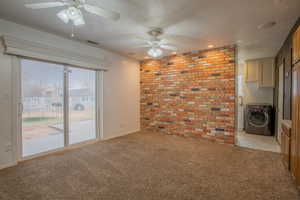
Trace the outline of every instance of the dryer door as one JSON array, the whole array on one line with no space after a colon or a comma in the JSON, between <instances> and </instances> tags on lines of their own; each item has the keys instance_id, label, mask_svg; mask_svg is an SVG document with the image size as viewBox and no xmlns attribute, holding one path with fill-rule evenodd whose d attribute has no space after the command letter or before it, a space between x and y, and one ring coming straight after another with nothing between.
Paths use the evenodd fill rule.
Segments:
<instances>
[{"instance_id":1,"label":"dryer door","mask_svg":"<svg viewBox=\"0 0 300 200\"><path fill-rule=\"evenodd\" d=\"M267 125L269 121L269 117L267 113L263 111L252 111L250 110L248 114L249 123L254 127L260 128L263 127L267 126Z\"/></svg>"}]
</instances>

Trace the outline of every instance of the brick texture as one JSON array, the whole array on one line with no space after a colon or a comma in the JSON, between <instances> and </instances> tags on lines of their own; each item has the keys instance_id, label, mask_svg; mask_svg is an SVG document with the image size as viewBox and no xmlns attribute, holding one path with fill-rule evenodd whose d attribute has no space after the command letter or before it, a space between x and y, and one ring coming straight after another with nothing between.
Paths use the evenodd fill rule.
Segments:
<instances>
[{"instance_id":1,"label":"brick texture","mask_svg":"<svg viewBox=\"0 0 300 200\"><path fill-rule=\"evenodd\" d=\"M148 60L142 61L140 70L141 76L141 126L142 130L160 131L170 134L177 134L187 136L193 136L198 135L217 142L233 144L235 132L235 48L231 46L216 49L187 53L180 55L167 57L157 60Z\"/></svg>"}]
</instances>

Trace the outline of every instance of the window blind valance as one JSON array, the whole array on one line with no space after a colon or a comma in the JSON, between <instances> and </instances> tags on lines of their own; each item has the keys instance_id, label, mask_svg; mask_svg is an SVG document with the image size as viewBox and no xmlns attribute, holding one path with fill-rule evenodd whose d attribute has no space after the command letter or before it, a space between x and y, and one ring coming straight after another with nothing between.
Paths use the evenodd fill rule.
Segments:
<instances>
[{"instance_id":1,"label":"window blind valance","mask_svg":"<svg viewBox=\"0 0 300 200\"><path fill-rule=\"evenodd\" d=\"M103 60L100 58L79 54L79 53L54 47L44 44L36 42L25 40L11 36L3 35L4 52L5 54L25 57L42 60L59 63L86 68L97 70L102 70L106 72L107 68L103 67Z\"/></svg>"}]
</instances>

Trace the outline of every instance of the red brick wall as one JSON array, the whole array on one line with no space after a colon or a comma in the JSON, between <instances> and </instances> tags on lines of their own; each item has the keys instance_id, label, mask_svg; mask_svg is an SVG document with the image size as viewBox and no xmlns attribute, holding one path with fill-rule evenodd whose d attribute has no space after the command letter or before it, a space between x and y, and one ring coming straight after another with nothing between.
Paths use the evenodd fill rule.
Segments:
<instances>
[{"instance_id":1,"label":"red brick wall","mask_svg":"<svg viewBox=\"0 0 300 200\"><path fill-rule=\"evenodd\" d=\"M187 53L182 55L166 57L159 60L146 60L141 62L141 126L142 130L160 131L170 134L189 135L198 135L218 142L234 144L235 118L235 48L231 46L216 49Z\"/></svg>"}]
</instances>

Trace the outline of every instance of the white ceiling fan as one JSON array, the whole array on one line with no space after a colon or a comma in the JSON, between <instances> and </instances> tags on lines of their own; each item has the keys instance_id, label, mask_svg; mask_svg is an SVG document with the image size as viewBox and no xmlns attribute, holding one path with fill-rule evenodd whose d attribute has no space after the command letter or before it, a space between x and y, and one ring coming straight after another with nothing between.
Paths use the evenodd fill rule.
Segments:
<instances>
[{"instance_id":1,"label":"white ceiling fan","mask_svg":"<svg viewBox=\"0 0 300 200\"><path fill-rule=\"evenodd\" d=\"M163 33L163 30L160 28L156 28L154 29L149 31L148 33L151 37L151 39L149 40L142 38L138 37L138 39L140 39L144 41L146 41L146 45L142 45L141 47L144 47L149 48L148 52L147 52L149 56L154 57L159 57L161 56L163 52L162 49L171 50L171 51L175 51L178 49L173 45L169 44L166 40L159 38Z\"/></svg>"},{"instance_id":2,"label":"white ceiling fan","mask_svg":"<svg viewBox=\"0 0 300 200\"><path fill-rule=\"evenodd\" d=\"M99 7L93 6L89 4L86 3L86 0L63 0L54 2L37 3L29 4L25 4L25 7L33 9L53 8L56 7L65 7L66 5L66 9L64 9L57 13L57 17L67 24L71 21L75 26L85 25L85 21L82 14L82 9L88 12L99 16L105 18L113 20L117 20L120 18L120 14L116 12L107 10Z\"/></svg>"}]
</instances>

